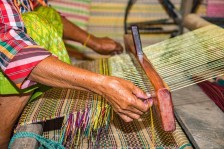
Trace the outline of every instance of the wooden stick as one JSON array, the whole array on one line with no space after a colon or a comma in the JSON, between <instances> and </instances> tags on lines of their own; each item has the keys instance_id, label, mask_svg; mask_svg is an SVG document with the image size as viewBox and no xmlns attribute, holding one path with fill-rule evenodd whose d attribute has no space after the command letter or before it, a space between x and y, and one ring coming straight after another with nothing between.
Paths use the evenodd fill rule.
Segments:
<instances>
[{"instance_id":1,"label":"wooden stick","mask_svg":"<svg viewBox=\"0 0 224 149\"><path fill-rule=\"evenodd\" d=\"M155 90L155 94L156 96L154 100L154 104L156 108L157 114L159 117L162 127L164 131L173 131L176 129L175 122L173 106L172 100L170 92L165 84L148 59L147 58L145 54L143 54L143 59L141 60L139 60L137 55L136 52L133 40L131 35L124 35L124 39L126 50L127 50L134 54L136 58L142 67L152 84Z\"/></svg>"},{"instance_id":2,"label":"wooden stick","mask_svg":"<svg viewBox=\"0 0 224 149\"><path fill-rule=\"evenodd\" d=\"M28 149L33 148L31 149L36 149L40 146L39 145L38 141L33 138L19 138L17 139L13 142L13 143L11 147L11 149ZM39 135L42 135L43 131L43 128L41 124L32 124L28 125L20 126L17 131L18 132L31 132L35 133Z\"/></svg>"}]
</instances>

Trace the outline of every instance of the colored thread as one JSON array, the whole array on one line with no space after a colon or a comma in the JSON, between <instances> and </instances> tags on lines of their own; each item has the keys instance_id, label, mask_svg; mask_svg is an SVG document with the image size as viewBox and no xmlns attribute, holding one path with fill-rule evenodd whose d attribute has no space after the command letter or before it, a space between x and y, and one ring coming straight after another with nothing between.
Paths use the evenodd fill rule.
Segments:
<instances>
[{"instance_id":1,"label":"colored thread","mask_svg":"<svg viewBox=\"0 0 224 149\"><path fill-rule=\"evenodd\" d=\"M50 149L64 149L64 146L61 144L52 140L44 138L44 137L34 133L30 132L19 132L15 134L12 138L9 144L9 149L10 149L10 148L14 141L18 138L25 138L27 137L36 139L39 143L40 141L41 146L38 148L41 149L45 148Z\"/></svg>"},{"instance_id":2,"label":"colored thread","mask_svg":"<svg viewBox=\"0 0 224 149\"><path fill-rule=\"evenodd\" d=\"M83 45L85 48L89 40L91 35L89 33L88 36L86 40Z\"/></svg>"},{"instance_id":3,"label":"colored thread","mask_svg":"<svg viewBox=\"0 0 224 149\"><path fill-rule=\"evenodd\" d=\"M192 146L192 145L188 143L189 144L185 144L178 149L184 149L186 147Z\"/></svg>"},{"instance_id":4,"label":"colored thread","mask_svg":"<svg viewBox=\"0 0 224 149\"><path fill-rule=\"evenodd\" d=\"M219 85L215 83L212 83L208 81L205 81L198 84L198 85L211 100L213 100L214 103L223 111L224 111L224 87Z\"/></svg>"},{"instance_id":5,"label":"colored thread","mask_svg":"<svg viewBox=\"0 0 224 149\"><path fill-rule=\"evenodd\" d=\"M154 123L153 116L152 109L150 106L150 112L151 126L152 138L152 142L155 146L155 136Z\"/></svg>"}]
</instances>

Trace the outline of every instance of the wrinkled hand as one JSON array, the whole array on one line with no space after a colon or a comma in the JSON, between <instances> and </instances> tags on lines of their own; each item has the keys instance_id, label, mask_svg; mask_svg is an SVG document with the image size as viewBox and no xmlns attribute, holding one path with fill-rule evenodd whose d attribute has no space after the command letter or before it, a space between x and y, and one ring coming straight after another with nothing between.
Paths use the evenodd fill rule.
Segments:
<instances>
[{"instance_id":1,"label":"wrinkled hand","mask_svg":"<svg viewBox=\"0 0 224 149\"><path fill-rule=\"evenodd\" d=\"M102 93L103 95L108 101L112 106L114 110L125 122L129 122L133 120L134 119L139 119L142 114L148 110L151 105L152 107L152 100L148 99L152 96L144 94L144 92L129 81L114 77L105 77L104 81L102 83Z\"/></svg>"},{"instance_id":2,"label":"wrinkled hand","mask_svg":"<svg viewBox=\"0 0 224 149\"><path fill-rule=\"evenodd\" d=\"M100 54L109 55L119 54L123 52L123 48L120 43L117 42L107 37L101 37L103 38L96 37L92 37L95 39L92 39L96 42L94 43L97 43L97 46L93 48L94 51Z\"/></svg>"}]
</instances>

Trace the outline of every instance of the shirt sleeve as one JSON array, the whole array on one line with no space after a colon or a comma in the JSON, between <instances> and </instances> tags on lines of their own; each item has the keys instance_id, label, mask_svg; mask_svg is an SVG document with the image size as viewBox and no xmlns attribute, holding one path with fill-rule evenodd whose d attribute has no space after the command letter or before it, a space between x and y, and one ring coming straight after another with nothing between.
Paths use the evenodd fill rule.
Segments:
<instances>
[{"instance_id":1,"label":"shirt sleeve","mask_svg":"<svg viewBox=\"0 0 224 149\"><path fill-rule=\"evenodd\" d=\"M26 29L19 13L13 2L9 0L1 0L0 3L0 67L4 74L19 88L23 89L35 84L36 83L27 79L29 75L35 66L40 62L47 57L51 55L51 53L47 51L43 48L35 43L26 33Z\"/></svg>"}]
</instances>

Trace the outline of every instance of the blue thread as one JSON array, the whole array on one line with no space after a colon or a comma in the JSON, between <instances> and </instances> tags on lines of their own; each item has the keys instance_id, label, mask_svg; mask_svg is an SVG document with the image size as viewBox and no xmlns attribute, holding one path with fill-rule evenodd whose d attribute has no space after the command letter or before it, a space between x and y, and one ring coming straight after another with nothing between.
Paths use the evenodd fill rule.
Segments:
<instances>
[{"instance_id":1,"label":"blue thread","mask_svg":"<svg viewBox=\"0 0 224 149\"><path fill-rule=\"evenodd\" d=\"M188 144L186 144L182 145L179 149L184 149L185 147L192 146L189 142Z\"/></svg>"},{"instance_id":2,"label":"blue thread","mask_svg":"<svg viewBox=\"0 0 224 149\"><path fill-rule=\"evenodd\" d=\"M34 133L30 132L19 132L15 134L10 141L8 148L10 149L10 148L14 141L18 138L23 138L28 137L36 139L39 143L40 141L41 146L38 148L41 149L45 148L50 149L65 149L63 145L55 141L48 139L44 138L44 137Z\"/></svg>"},{"instance_id":3,"label":"blue thread","mask_svg":"<svg viewBox=\"0 0 224 149\"><path fill-rule=\"evenodd\" d=\"M218 79L216 83L221 86L224 86L224 80L220 79Z\"/></svg>"}]
</instances>

